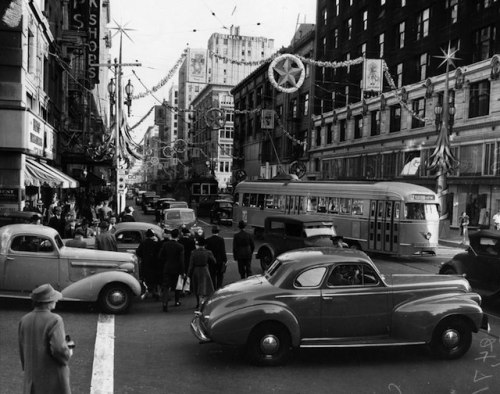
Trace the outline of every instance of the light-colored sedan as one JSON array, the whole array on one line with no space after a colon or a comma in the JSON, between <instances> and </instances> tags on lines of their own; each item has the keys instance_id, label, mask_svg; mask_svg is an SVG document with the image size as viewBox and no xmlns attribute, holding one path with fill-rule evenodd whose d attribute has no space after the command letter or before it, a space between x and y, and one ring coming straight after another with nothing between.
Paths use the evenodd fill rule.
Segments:
<instances>
[{"instance_id":1,"label":"light-colored sedan","mask_svg":"<svg viewBox=\"0 0 500 394\"><path fill-rule=\"evenodd\" d=\"M141 286L138 280L138 259L133 254L66 247L56 230L46 226L26 224L3 225L0 229L0 297L17 298L29 298L32 290L41 284L48 283L63 294L63 301L97 302L105 313L122 313L128 310L134 297L141 295Z\"/></svg>"}]
</instances>

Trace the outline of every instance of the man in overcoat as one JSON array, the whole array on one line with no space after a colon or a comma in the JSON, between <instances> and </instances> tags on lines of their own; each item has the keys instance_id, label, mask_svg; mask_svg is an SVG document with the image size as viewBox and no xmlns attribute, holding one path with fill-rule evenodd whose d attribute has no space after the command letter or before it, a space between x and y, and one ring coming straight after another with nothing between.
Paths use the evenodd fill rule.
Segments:
<instances>
[{"instance_id":1,"label":"man in overcoat","mask_svg":"<svg viewBox=\"0 0 500 394\"><path fill-rule=\"evenodd\" d=\"M99 224L100 230L100 234L97 235L95 241L95 249L100 250L114 251L118 251L117 243L116 238L113 234L109 232L109 224L107 221L103 221Z\"/></svg>"},{"instance_id":2,"label":"man in overcoat","mask_svg":"<svg viewBox=\"0 0 500 394\"><path fill-rule=\"evenodd\" d=\"M184 246L178 242L179 232L178 228L171 231L170 238L163 243L158 256L160 264L162 267L162 307L164 312L168 312L169 289L174 289L174 296L175 306L181 306L180 299L181 290L177 290L176 287L177 281L179 276L185 277L184 252Z\"/></svg>"},{"instance_id":3,"label":"man in overcoat","mask_svg":"<svg viewBox=\"0 0 500 394\"><path fill-rule=\"evenodd\" d=\"M218 226L212 226L212 235L206 239L206 249L212 251L215 258L216 263L212 266L209 267L210 273L212 280L215 291L221 287L222 287L223 278L226 267L227 259L225 244L224 239L219 235L219 231L220 231Z\"/></svg>"},{"instance_id":4,"label":"man in overcoat","mask_svg":"<svg viewBox=\"0 0 500 394\"><path fill-rule=\"evenodd\" d=\"M243 279L252 275L251 264L252 257L255 247L253 239L251 235L244 230L246 226L245 222L241 220L238 225L240 231L234 235L233 240L233 255L238 264L238 268L241 279Z\"/></svg>"},{"instance_id":5,"label":"man in overcoat","mask_svg":"<svg viewBox=\"0 0 500 394\"><path fill-rule=\"evenodd\" d=\"M158 300L159 298L159 291L158 287L160 286L162 273L160 269L161 268L158 259L158 254L160 243L158 242L152 229L147 229L145 234L146 238L141 242L136 250L136 254L140 260L140 270L141 278L145 283L149 294Z\"/></svg>"},{"instance_id":6,"label":"man in overcoat","mask_svg":"<svg viewBox=\"0 0 500 394\"><path fill-rule=\"evenodd\" d=\"M35 393L46 394L71 394L68 362L73 352L66 340L66 335L63 321L60 315L50 312L55 308L56 302L62 298L62 294L54 289L50 284L45 284L36 288L31 295L34 306L33 311L23 316L19 324L18 331L21 364L24 372L23 394Z\"/></svg>"}]
</instances>

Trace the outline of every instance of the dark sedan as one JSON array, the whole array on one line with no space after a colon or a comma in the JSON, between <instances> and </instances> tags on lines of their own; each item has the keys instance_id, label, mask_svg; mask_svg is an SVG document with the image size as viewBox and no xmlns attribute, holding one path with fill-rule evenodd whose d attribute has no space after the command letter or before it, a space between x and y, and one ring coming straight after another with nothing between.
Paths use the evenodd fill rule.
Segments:
<instances>
[{"instance_id":1,"label":"dark sedan","mask_svg":"<svg viewBox=\"0 0 500 394\"><path fill-rule=\"evenodd\" d=\"M442 264L439 274L464 275L470 283L473 289L484 297L491 297L500 295L500 231L481 230L469 234L470 245L467 251L456 255L449 261Z\"/></svg>"}]
</instances>

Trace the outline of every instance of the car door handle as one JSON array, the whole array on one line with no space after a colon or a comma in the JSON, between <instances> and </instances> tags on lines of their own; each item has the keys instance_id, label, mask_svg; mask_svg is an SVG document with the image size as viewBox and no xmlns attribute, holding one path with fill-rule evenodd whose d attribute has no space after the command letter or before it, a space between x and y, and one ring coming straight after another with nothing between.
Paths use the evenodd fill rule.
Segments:
<instances>
[{"instance_id":1,"label":"car door handle","mask_svg":"<svg viewBox=\"0 0 500 394\"><path fill-rule=\"evenodd\" d=\"M325 300L329 301L334 299L334 297L332 296L323 296L322 298Z\"/></svg>"},{"instance_id":2,"label":"car door handle","mask_svg":"<svg viewBox=\"0 0 500 394\"><path fill-rule=\"evenodd\" d=\"M7 262L8 261L11 261L16 260L12 257L6 257Z\"/></svg>"}]
</instances>

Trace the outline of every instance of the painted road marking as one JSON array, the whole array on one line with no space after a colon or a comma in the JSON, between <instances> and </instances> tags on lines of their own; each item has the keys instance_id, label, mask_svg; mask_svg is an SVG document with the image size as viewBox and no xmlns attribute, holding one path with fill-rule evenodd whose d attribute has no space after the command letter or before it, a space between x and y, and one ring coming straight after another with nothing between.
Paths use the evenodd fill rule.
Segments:
<instances>
[{"instance_id":1,"label":"painted road marking","mask_svg":"<svg viewBox=\"0 0 500 394\"><path fill-rule=\"evenodd\" d=\"M91 383L90 394L113 394L114 386L113 375L114 377L114 342L115 336L114 332L115 328L114 319L114 315L99 314L96 333L96 338L94 352L93 366Z\"/></svg>"}]
</instances>

